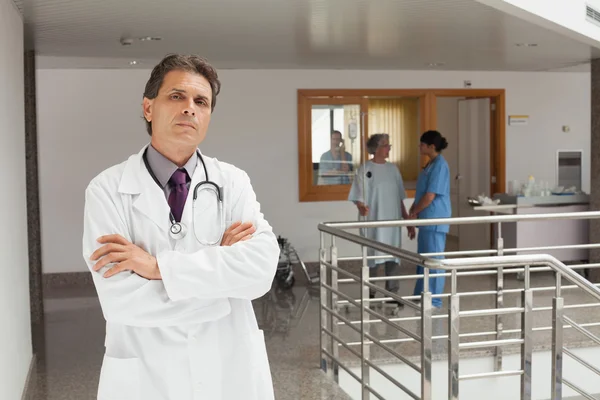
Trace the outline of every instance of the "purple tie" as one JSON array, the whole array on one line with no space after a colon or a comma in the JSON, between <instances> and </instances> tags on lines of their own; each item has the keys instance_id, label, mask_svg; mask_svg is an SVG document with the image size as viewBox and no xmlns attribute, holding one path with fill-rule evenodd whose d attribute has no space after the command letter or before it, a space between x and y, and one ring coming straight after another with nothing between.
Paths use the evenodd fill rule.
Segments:
<instances>
[{"instance_id":1,"label":"purple tie","mask_svg":"<svg viewBox=\"0 0 600 400\"><path fill-rule=\"evenodd\" d=\"M171 209L173 215L176 221L180 222L186 200L188 193L187 181L188 175L185 169L179 169L174 172L169 181L171 185L171 192L169 196L168 203Z\"/></svg>"}]
</instances>

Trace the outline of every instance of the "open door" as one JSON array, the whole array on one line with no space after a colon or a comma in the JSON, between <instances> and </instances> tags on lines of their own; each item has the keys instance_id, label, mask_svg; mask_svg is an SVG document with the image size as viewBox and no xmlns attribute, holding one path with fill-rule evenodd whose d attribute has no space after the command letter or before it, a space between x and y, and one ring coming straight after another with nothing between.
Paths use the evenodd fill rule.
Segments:
<instances>
[{"instance_id":1,"label":"open door","mask_svg":"<svg viewBox=\"0 0 600 400\"><path fill-rule=\"evenodd\" d=\"M491 106L489 97L481 99L458 100L458 173L455 177L455 183L458 193L457 206L456 210L459 217L481 216L480 212L473 211L467 201L467 197L476 197L480 195L491 196L490 146L491 128ZM490 234L491 230L489 224L474 224L470 225L460 225L458 228L459 250L481 250L490 248Z\"/></svg>"}]
</instances>

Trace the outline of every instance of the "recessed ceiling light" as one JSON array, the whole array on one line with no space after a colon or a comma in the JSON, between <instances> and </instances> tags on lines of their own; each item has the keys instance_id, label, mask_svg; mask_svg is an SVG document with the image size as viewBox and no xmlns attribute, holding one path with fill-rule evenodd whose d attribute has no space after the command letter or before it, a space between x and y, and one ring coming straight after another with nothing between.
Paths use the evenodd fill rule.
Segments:
<instances>
[{"instance_id":1,"label":"recessed ceiling light","mask_svg":"<svg viewBox=\"0 0 600 400\"><path fill-rule=\"evenodd\" d=\"M130 61L129 64L132 65L136 65L138 62L134 60L132 61Z\"/></svg>"},{"instance_id":2,"label":"recessed ceiling light","mask_svg":"<svg viewBox=\"0 0 600 400\"><path fill-rule=\"evenodd\" d=\"M437 67L445 65L445 63L443 62L433 62L428 64L429 67Z\"/></svg>"},{"instance_id":3,"label":"recessed ceiling light","mask_svg":"<svg viewBox=\"0 0 600 400\"><path fill-rule=\"evenodd\" d=\"M163 39L159 37L154 37L149 36L145 37L139 38L139 40L144 41L159 41Z\"/></svg>"},{"instance_id":4,"label":"recessed ceiling light","mask_svg":"<svg viewBox=\"0 0 600 400\"><path fill-rule=\"evenodd\" d=\"M516 46L519 47L536 47L539 46L535 43L516 43Z\"/></svg>"}]
</instances>

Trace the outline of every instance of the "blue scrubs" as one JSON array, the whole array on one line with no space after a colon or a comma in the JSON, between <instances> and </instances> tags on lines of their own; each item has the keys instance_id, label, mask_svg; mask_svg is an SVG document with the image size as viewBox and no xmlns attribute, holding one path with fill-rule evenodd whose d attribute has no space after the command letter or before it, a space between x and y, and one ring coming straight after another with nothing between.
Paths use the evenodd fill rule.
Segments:
<instances>
[{"instance_id":1,"label":"blue scrubs","mask_svg":"<svg viewBox=\"0 0 600 400\"><path fill-rule=\"evenodd\" d=\"M444 157L440 154L421 171L418 178L415 199L416 205L426 193L434 193L436 196L430 205L418 214L418 219L447 218L451 217L450 188L450 176L448 164ZM449 231L449 225L419 226L418 239L418 254L444 252L445 248L446 236ZM443 293L445 277L431 277L432 274L445 272L441 270L434 270L430 269L429 288L433 295ZM413 295L420 295L423 291L423 279L419 278L416 283ZM439 298L432 298L433 307L441 307L443 301ZM421 266L417 266L417 274L423 274L425 269ZM440 259L444 256L436 256L436 258Z\"/></svg>"}]
</instances>

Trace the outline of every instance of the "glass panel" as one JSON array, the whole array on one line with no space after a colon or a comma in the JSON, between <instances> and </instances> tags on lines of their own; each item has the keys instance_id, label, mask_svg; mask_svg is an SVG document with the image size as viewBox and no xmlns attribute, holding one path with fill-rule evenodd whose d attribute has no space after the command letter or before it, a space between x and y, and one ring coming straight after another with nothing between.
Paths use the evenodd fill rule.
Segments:
<instances>
[{"instance_id":1,"label":"glass panel","mask_svg":"<svg viewBox=\"0 0 600 400\"><path fill-rule=\"evenodd\" d=\"M311 134L312 146L313 180L314 185L330 185L351 184L354 172L360 163L360 105L312 105L312 129Z\"/></svg>"}]
</instances>

